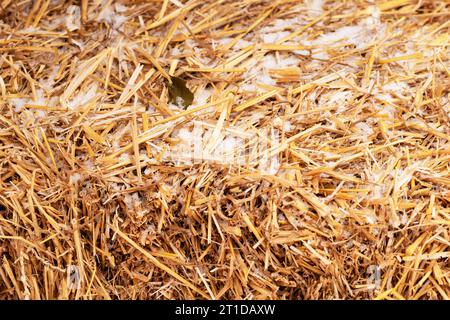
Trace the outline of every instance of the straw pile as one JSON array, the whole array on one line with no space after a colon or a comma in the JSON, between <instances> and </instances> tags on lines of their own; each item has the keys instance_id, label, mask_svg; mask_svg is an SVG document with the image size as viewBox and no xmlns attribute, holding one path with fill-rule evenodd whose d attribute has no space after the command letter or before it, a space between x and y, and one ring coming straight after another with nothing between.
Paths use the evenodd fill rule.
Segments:
<instances>
[{"instance_id":1,"label":"straw pile","mask_svg":"<svg viewBox=\"0 0 450 320\"><path fill-rule=\"evenodd\" d=\"M348 1L236 0L156 0L90 1L0 0L0 299L439 299L450 298L450 125L449 1L427 0ZM269 136L269 157L277 159L268 170L259 170L257 166L205 160L188 163L167 158L164 154L195 138L194 123L211 131L206 139L209 147L242 148L237 139L257 130L277 130L279 143L274 147ZM195 98L186 106L168 99L173 77L183 78ZM72 287L68 269L80 275L80 286ZM238 136L225 142L230 132Z\"/></svg>"}]
</instances>

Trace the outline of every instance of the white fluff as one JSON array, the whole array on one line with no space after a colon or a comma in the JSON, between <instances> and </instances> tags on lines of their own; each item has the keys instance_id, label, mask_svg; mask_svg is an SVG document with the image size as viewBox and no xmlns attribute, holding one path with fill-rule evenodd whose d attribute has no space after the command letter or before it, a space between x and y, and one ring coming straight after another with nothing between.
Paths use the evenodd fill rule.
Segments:
<instances>
[{"instance_id":1,"label":"white fluff","mask_svg":"<svg viewBox=\"0 0 450 320\"><path fill-rule=\"evenodd\" d=\"M343 41L346 40L351 43L357 44L358 36L364 29L360 26L346 26L329 33L323 34L313 41L313 45L329 45L339 41Z\"/></svg>"},{"instance_id":2,"label":"white fluff","mask_svg":"<svg viewBox=\"0 0 450 320\"><path fill-rule=\"evenodd\" d=\"M70 182L71 184L75 184L79 182L80 181L82 177L80 173L75 173L70 176Z\"/></svg>"},{"instance_id":3,"label":"white fluff","mask_svg":"<svg viewBox=\"0 0 450 320\"><path fill-rule=\"evenodd\" d=\"M316 17L322 14L323 12L323 0L308 0L307 2L308 8L308 12L309 16L314 17Z\"/></svg>"},{"instance_id":4,"label":"white fluff","mask_svg":"<svg viewBox=\"0 0 450 320\"><path fill-rule=\"evenodd\" d=\"M14 107L15 112L19 112L22 111L23 107L26 105L35 105L44 106L48 104L48 99L45 98L44 93L42 89L38 89L36 92L36 98L38 99L34 100L29 98L17 98L9 99L9 101Z\"/></svg>"},{"instance_id":5,"label":"white fluff","mask_svg":"<svg viewBox=\"0 0 450 320\"><path fill-rule=\"evenodd\" d=\"M201 90L198 90L195 94L193 104L195 106L201 106L207 103L212 94L212 90L210 89L205 89Z\"/></svg>"},{"instance_id":6,"label":"white fluff","mask_svg":"<svg viewBox=\"0 0 450 320\"><path fill-rule=\"evenodd\" d=\"M81 17L80 6L70 5L67 9L64 23L66 27L69 31L73 31L79 29L80 29L81 23Z\"/></svg>"},{"instance_id":7,"label":"white fluff","mask_svg":"<svg viewBox=\"0 0 450 320\"><path fill-rule=\"evenodd\" d=\"M365 122L360 122L355 125L355 126L359 131L364 141L368 141L368 137L372 134L373 134L373 130L372 126Z\"/></svg>"},{"instance_id":8,"label":"white fluff","mask_svg":"<svg viewBox=\"0 0 450 320\"><path fill-rule=\"evenodd\" d=\"M68 102L68 107L73 110L79 108L83 106L94 99L96 97L97 93L97 86L98 85L94 84L85 92L79 92L72 100Z\"/></svg>"},{"instance_id":9,"label":"white fluff","mask_svg":"<svg viewBox=\"0 0 450 320\"><path fill-rule=\"evenodd\" d=\"M290 121L289 120L285 120L283 124L283 128L285 132L289 132L292 131L292 125Z\"/></svg>"},{"instance_id":10,"label":"white fluff","mask_svg":"<svg viewBox=\"0 0 450 320\"><path fill-rule=\"evenodd\" d=\"M291 34L290 33L290 32L285 31L281 31L281 32L270 33L264 34L262 35L262 39L264 43L275 43L285 37Z\"/></svg>"},{"instance_id":11,"label":"white fluff","mask_svg":"<svg viewBox=\"0 0 450 320\"><path fill-rule=\"evenodd\" d=\"M115 10L111 5L110 5L103 9L99 15L96 20L99 21L104 21L111 25L114 29L117 29L122 31L123 27L123 25L128 19L127 17L117 13L118 12L122 12L126 10L122 6L118 8L117 5Z\"/></svg>"},{"instance_id":12,"label":"white fluff","mask_svg":"<svg viewBox=\"0 0 450 320\"><path fill-rule=\"evenodd\" d=\"M306 45L318 46L320 51L329 46L334 46L342 43L351 44L360 49L365 47L374 41L383 37L386 32L386 25L381 23L379 17L379 12L375 11L372 15L361 21L358 25L345 26L331 32L320 35L319 37L309 42L305 41Z\"/></svg>"},{"instance_id":13,"label":"white fluff","mask_svg":"<svg viewBox=\"0 0 450 320\"><path fill-rule=\"evenodd\" d=\"M14 98L9 100L11 104L15 107L15 112L20 112L26 104L28 104L30 100L29 99L21 98Z\"/></svg>"}]
</instances>

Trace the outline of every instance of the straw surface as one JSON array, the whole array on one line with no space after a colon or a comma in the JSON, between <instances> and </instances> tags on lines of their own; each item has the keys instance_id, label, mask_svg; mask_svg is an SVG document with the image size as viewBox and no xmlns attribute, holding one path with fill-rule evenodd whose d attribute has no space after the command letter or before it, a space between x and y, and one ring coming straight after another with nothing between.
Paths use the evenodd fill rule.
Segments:
<instances>
[{"instance_id":1,"label":"straw surface","mask_svg":"<svg viewBox=\"0 0 450 320\"><path fill-rule=\"evenodd\" d=\"M449 299L450 293L450 5L449 1L425 0L350 1L232 0L93 1L0 0L0 299ZM254 138L268 143L262 155L274 161L267 171L252 163L233 163L223 156L182 161L183 152L199 138L206 150L226 149L232 152L250 147ZM190 105L170 98L172 77L182 78L195 97ZM74 270L81 279L74 288L69 270ZM266 132L277 132L277 143Z\"/></svg>"}]
</instances>

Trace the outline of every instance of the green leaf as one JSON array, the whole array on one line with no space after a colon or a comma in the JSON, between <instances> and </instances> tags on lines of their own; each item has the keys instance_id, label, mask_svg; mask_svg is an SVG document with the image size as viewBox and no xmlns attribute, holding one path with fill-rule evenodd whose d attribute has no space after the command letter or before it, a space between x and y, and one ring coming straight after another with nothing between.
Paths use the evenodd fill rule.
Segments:
<instances>
[{"instance_id":1,"label":"green leaf","mask_svg":"<svg viewBox=\"0 0 450 320\"><path fill-rule=\"evenodd\" d=\"M178 103L180 99L181 98L183 106L186 108L192 104L194 98L194 94L188 89L186 85L186 81L184 79L177 77L171 77L172 83L173 84L169 84L169 98L171 103L178 104Z\"/></svg>"}]
</instances>

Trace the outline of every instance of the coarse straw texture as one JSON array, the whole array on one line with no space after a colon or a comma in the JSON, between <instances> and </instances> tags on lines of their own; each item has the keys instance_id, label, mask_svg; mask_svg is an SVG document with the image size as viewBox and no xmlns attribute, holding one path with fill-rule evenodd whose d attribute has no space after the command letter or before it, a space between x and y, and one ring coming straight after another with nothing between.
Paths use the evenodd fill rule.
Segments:
<instances>
[{"instance_id":1,"label":"coarse straw texture","mask_svg":"<svg viewBox=\"0 0 450 320\"><path fill-rule=\"evenodd\" d=\"M445 0L324 1L260 0L80 0L0 0L0 299L450 299L450 2ZM205 150L249 148L241 140L255 133L268 144L266 159L277 159L267 171L255 165L201 158L191 163L177 159L179 147L203 141ZM172 76L182 78L195 97L190 105L168 100ZM277 132L278 144L262 131Z\"/></svg>"}]
</instances>

